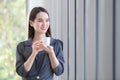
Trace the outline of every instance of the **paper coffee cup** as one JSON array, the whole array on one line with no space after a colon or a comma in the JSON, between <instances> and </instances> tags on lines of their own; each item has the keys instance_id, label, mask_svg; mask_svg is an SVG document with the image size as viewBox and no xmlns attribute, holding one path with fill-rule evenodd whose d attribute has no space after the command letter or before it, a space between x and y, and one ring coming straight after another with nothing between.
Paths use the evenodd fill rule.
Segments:
<instances>
[{"instance_id":1,"label":"paper coffee cup","mask_svg":"<svg viewBox=\"0 0 120 80\"><path fill-rule=\"evenodd\" d=\"M50 37L44 37L43 39L43 43L47 45L50 45Z\"/></svg>"}]
</instances>

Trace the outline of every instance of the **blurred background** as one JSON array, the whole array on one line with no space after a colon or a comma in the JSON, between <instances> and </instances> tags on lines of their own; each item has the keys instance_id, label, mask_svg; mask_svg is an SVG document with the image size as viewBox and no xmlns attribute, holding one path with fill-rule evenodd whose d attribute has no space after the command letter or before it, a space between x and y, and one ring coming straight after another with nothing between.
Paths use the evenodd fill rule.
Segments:
<instances>
[{"instance_id":1,"label":"blurred background","mask_svg":"<svg viewBox=\"0 0 120 80\"><path fill-rule=\"evenodd\" d=\"M65 69L65 71L63 75L59 76L55 76L55 80L120 80L120 47L120 35L119 37L120 31L120 8L119 10L120 4L120 0L0 0L0 54L0 80L20 80L20 77L16 74L15 69L16 46L19 42L27 39L27 18L30 11L33 7L37 6L41 6L46 8L50 14L50 21L52 29L52 34L54 38L58 38L62 40L64 44Z\"/></svg>"},{"instance_id":2,"label":"blurred background","mask_svg":"<svg viewBox=\"0 0 120 80\"><path fill-rule=\"evenodd\" d=\"M0 0L0 80L20 80L20 79L17 75L15 71L15 64L16 50L16 46L19 41L25 40L26 36L26 28L27 30L26 21L26 4L25 0Z\"/></svg>"}]
</instances>

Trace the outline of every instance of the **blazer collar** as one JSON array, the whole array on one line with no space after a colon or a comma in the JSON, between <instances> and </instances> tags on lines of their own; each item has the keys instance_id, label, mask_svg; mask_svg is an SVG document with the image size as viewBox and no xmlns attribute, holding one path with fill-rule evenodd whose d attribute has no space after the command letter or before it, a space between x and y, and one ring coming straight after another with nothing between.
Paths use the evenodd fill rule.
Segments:
<instances>
[{"instance_id":1,"label":"blazer collar","mask_svg":"<svg viewBox=\"0 0 120 80\"><path fill-rule=\"evenodd\" d=\"M31 46L32 44L32 38L29 38L29 39L25 41L25 45L27 46Z\"/></svg>"}]
</instances>

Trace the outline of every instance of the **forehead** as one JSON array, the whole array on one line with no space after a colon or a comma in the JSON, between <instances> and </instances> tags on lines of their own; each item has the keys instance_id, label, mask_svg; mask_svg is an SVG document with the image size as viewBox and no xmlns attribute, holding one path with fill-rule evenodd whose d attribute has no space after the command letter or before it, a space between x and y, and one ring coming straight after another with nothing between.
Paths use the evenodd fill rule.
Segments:
<instances>
[{"instance_id":1,"label":"forehead","mask_svg":"<svg viewBox=\"0 0 120 80\"><path fill-rule=\"evenodd\" d=\"M44 12L39 12L36 16L36 18L49 18L48 14Z\"/></svg>"}]
</instances>

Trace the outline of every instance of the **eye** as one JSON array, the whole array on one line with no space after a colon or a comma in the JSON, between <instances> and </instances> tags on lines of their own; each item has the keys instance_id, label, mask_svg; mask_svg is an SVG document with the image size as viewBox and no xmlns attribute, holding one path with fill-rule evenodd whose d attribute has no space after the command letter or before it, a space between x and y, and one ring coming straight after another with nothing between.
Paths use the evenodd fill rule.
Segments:
<instances>
[{"instance_id":1,"label":"eye","mask_svg":"<svg viewBox=\"0 0 120 80\"><path fill-rule=\"evenodd\" d=\"M43 22L43 20L41 19L36 20L39 22Z\"/></svg>"}]
</instances>

